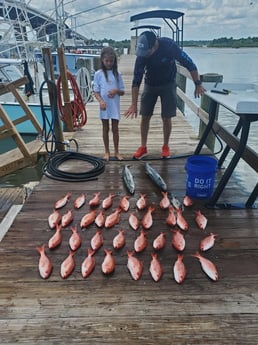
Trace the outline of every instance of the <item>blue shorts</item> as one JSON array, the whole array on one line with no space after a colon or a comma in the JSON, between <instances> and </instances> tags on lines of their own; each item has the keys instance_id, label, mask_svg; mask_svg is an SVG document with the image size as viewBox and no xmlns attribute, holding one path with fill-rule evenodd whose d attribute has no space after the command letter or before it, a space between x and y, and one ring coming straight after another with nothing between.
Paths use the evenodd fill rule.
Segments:
<instances>
[{"instance_id":1,"label":"blue shorts","mask_svg":"<svg viewBox=\"0 0 258 345\"><path fill-rule=\"evenodd\" d=\"M161 116L165 118L170 118L176 116L177 102L176 81L167 84L159 86L151 86L144 83L144 89L141 98L140 114L143 116L152 116L155 105L157 101L158 97L160 97L161 105Z\"/></svg>"}]
</instances>

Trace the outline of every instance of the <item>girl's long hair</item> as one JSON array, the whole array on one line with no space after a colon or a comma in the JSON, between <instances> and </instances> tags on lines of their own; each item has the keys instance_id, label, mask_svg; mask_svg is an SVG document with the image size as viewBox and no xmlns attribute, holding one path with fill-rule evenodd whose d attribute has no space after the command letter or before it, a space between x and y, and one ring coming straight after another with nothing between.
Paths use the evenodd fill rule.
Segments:
<instances>
[{"instance_id":1,"label":"girl's long hair","mask_svg":"<svg viewBox=\"0 0 258 345\"><path fill-rule=\"evenodd\" d=\"M114 49L113 48L108 46L109 47L106 47L102 48L101 53L101 57L100 55L101 61L101 69L103 70L105 77L106 81L108 81L108 78L107 69L103 63L103 58L107 57L111 57L114 58L114 63L112 67L112 71L116 79L118 80L118 69L117 56Z\"/></svg>"}]
</instances>

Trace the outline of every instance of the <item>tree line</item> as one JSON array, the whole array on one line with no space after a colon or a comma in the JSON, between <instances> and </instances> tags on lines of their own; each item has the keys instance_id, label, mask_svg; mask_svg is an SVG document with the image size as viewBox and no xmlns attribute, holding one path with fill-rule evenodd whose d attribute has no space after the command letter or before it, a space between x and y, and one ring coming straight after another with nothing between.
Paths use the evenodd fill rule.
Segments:
<instances>
[{"instance_id":1,"label":"tree line","mask_svg":"<svg viewBox=\"0 0 258 345\"><path fill-rule=\"evenodd\" d=\"M184 42L184 46L205 46L209 47L226 48L233 48L254 47L258 47L258 37L253 37L234 39L233 37L227 38L228 37L224 37L216 39L210 40L204 41L186 41Z\"/></svg>"},{"instance_id":2,"label":"tree line","mask_svg":"<svg viewBox=\"0 0 258 345\"><path fill-rule=\"evenodd\" d=\"M252 37L235 39L232 37L229 38L225 37L211 40L187 40L183 42L184 47L194 46L199 47L205 46L208 47L227 48L231 48L254 47L258 47L258 37ZM103 43L107 43L122 53L125 48L130 49L130 45L131 41L127 39L121 41L117 41L110 39L106 39L95 41L89 39L89 44L94 44L102 45Z\"/></svg>"}]
</instances>

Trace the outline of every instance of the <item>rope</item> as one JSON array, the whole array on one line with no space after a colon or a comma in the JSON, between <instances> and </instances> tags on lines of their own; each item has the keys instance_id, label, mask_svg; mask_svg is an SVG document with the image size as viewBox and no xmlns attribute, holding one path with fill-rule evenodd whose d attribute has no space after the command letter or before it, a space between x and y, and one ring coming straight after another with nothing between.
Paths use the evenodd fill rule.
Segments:
<instances>
[{"instance_id":1,"label":"rope","mask_svg":"<svg viewBox=\"0 0 258 345\"><path fill-rule=\"evenodd\" d=\"M73 126L76 128L80 128L84 126L86 124L87 120L87 114L83 100L77 83L75 78L68 70L67 73L67 78L69 81L74 95L74 99L71 102L71 106L73 121ZM58 108L61 115L61 118L64 122L64 105L61 93L61 77L60 75L57 81L57 90Z\"/></svg>"},{"instance_id":2,"label":"rope","mask_svg":"<svg viewBox=\"0 0 258 345\"><path fill-rule=\"evenodd\" d=\"M97 179L97 176L104 172L105 166L104 161L96 157L76 152L69 152L57 152L52 155L48 160L43 167L43 174L48 177L52 179L68 182L75 182L92 181ZM90 164L94 167L86 171L77 173L73 172L69 172L59 169L59 166L70 160L80 160Z\"/></svg>"}]
</instances>

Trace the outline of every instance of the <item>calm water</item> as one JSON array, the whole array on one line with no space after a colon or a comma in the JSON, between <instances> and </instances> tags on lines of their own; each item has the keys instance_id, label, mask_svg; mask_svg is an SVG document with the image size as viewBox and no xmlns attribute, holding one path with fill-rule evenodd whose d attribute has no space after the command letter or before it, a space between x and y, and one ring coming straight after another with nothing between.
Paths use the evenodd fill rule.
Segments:
<instances>
[{"instance_id":1,"label":"calm water","mask_svg":"<svg viewBox=\"0 0 258 345\"><path fill-rule=\"evenodd\" d=\"M254 83L258 84L258 48L249 48L233 49L227 48L223 49L207 48L185 48L185 50L197 64L200 74L211 73L217 73L223 75L223 82L234 83ZM235 171L235 174L239 179L242 188L249 192L251 191L257 182L257 173L244 162L241 159ZM222 107L220 107L219 116L219 121L228 129L233 130L238 119L236 116ZM248 145L258 153L258 122L251 124ZM198 131L199 122L195 115L188 109L186 109L186 117L195 130ZM187 91L188 95L193 95L193 86L190 81ZM230 154L228 160L229 160L232 154Z\"/></svg>"}]
</instances>

